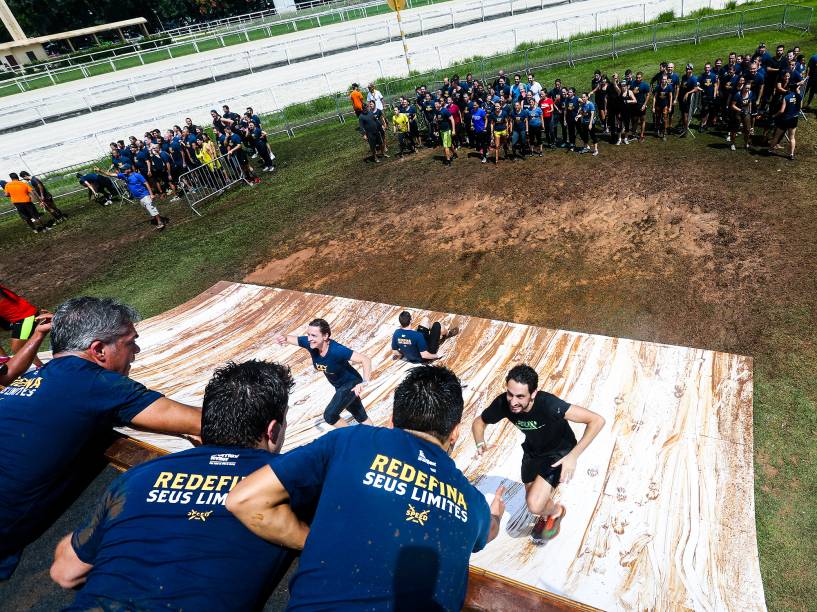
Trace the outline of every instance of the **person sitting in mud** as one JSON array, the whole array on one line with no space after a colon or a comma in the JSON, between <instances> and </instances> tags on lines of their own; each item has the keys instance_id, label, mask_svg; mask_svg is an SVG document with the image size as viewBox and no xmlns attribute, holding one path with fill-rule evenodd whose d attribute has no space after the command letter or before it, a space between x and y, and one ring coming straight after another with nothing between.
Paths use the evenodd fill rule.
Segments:
<instances>
[{"instance_id":1,"label":"person sitting in mud","mask_svg":"<svg viewBox=\"0 0 817 612\"><path fill-rule=\"evenodd\" d=\"M399 322L401 327L394 332L391 345L393 359L404 359L412 363L419 363L436 360L443 356L437 353L442 342L456 335L460 330L456 327L452 327L443 331L441 323L436 321L429 328L429 319L425 316L415 330L411 328L412 317L408 311L402 311L399 316Z\"/></svg>"},{"instance_id":2,"label":"person sitting in mud","mask_svg":"<svg viewBox=\"0 0 817 612\"><path fill-rule=\"evenodd\" d=\"M556 396L538 389L538 374L529 365L521 364L511 368L506 377L506 392L500 395L473 421L472 430L478 457L490 449L485 440L486 426L507 419L524 434L521 479L525 487L527 508L537 519L531 533L532 544L540 545L557 536L565 513L564 506L555 502L553 496L558 486L571 480L575 471L578 458L603 428L606 420L600 415L580 406L571 404ZM586 425L578 443L568 421Z\"/></svg>"}]
</instances>

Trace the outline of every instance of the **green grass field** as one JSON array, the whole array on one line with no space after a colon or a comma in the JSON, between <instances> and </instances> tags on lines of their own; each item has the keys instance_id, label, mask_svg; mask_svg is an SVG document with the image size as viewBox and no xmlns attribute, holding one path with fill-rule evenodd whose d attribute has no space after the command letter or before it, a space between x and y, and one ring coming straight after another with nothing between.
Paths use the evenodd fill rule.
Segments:
<instances>
[{"instance_id":1,"label":"green grass field","mask_svg":"<svg viewBox=\"0 0 817 612\"><path fill-rule=\"evenodd\" d=\"M166 233L153 233L139 207L98 208L75 196L62 204L72 219L44 236L29 234L16 216L0 216L0 241L10 253L27 254L4 261L4 279L32 299L51 308L67 297L85 293L117 296L134 304L148 317L189 299L222 278L239 281L261 263L334 240L349 248L335 258L316 258L309 275L294 272L282 279L281 286L549 326L744 353L754 357L755 492L758 545L769 610L813 610L817 597L817 547L811 535L817 532L817 383L813 374L817 369L817 251L813 169L817 159L817 120L812 116L798 131L798 162L728 152L720 138L709 136L626 148L605 146L598 160L555 153L546 159L486 168L472 160L461 161L449 172L427 155L374 167L361 162L365 149L351 124L326 124L276 143L280 171L255 188L242 187L205 206L203 218L197 218L180 203L163 206L174 221ZM715 216L725 230L713 238L707 256L672 251L670 244L647 248L637 233L622 265L596 262L589 236L565 230L563 250L553 250L557 245L492 247L492 238L510 235L502 213L488 220L494 231L463 255L422 248L397 259L384 236L402 245L414 239L393 228L366 225L371 208L385 219L419 203L480 196L520 208L540 189L543 207L558 206L565 191L593 205L604 193L624 194L665 188L695 209ZM560 76L565 83L586 88L595 67L610 73L630 68L651 75L661 59L696 63L753 49L758 40L801 46L808 55L817 49L815 35L764 31L745 38L725 37L592 61L536 72L542 84ZM318 103L291 109L293 116L332 111ZM531 277L532 287L520 294L518 279ZM32 275L30 261L42 262ZM584 184L594 188L572 193Z\"/></svg>"}]
</instances>

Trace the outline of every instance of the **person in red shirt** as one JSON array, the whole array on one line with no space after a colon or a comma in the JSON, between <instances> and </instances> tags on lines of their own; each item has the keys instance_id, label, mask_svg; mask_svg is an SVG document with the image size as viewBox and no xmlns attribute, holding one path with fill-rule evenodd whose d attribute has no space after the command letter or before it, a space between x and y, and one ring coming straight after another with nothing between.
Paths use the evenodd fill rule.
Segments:
<instances>
[{"instance_id":1,"label":"person in red shirt","mask_svg":"<svg viewBox=\"0 0 817 612\"><path fill-rule=\"evenodd\" d=\"M0 283L0 326L11 331L11 353L17 353L31 336L36 324L36 317L44 313L20 296ZM35 356L33 360L35 365L42 366L40 360Z\"/></svg>"},{"instance_id":2,"label":"person in red shirt","mask_svg":"<svg viewBox=\"0 0 817 612\"><path fill-rule=\"evenodd\" d=\"M542 119L546 142L549 148L555 148L555 126L553 118L554 108L554 101L549 92L542 90L538 104L542 111Z\"/></svg>"},{"instance_id":3,"label":"person in red shirt","mask_svg":"<svg viewBox=\"0 0 817 612\"><path fill-rule=\"evenodd\" d=\"M454 149L456 151L462 143L463 137L462 114L458 105L454 102L452 97L448 96L446 100L446 106L454 120L455 127L452 135L453 139Z\"/></svg>"}]
</instances>

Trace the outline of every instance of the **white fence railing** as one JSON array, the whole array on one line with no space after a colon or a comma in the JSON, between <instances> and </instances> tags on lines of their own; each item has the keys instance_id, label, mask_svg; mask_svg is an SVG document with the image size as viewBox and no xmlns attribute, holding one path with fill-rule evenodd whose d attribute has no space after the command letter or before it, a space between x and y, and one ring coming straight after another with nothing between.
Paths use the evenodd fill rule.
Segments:
<instances>
[{"instance_id":1,"label":"white fence railing","mask_svg":"<svg viewBox=\"0 0 817 612\"><path fill-rule=\"evenodd\" d=\"M182 66L159 68L152 75L139 74L80 90L62 92L60 96L49 95L45 89L42 97L15 102L14 98L0 99L0 132L31 125L44 124L72 115L120 105L161 94L313 58L399 39L396 21L389 17L381 23L340 28L324 33L306 34L296 40L261 45L247 51L238 51L220 56L216 62L212 59L190 62ZM501 50L527 40L553 38L641 21L680 4L706 6L717 5L724 0L652 0L595 12L591 15L540 23L536 27L504 28L484 37L471 37L457 43L474 55ZM428 13L403 18L404 31L410 35L441 30L502 15L542 9L562 4L565 0L474 0L457 4L457 13L451 7ZM434 64L443 64L444 58L452 60L450 45L442 45L430 51L416 51L410 56L418 69L428 69ZM501 48L485 47L485 40L495 37L503 39ZM341 89L349 85L345 80L332 79L330 74L331 84L324 78L327 85ZM386 75L386 57L376 60L381 78ZM388 74L395 74L390 68Z\"/></svg>"},{"instance_id":2,"label":"white fence railing","mask_svg":"<svg viewBox=\"0 0 817 612\"><path fill-rule=\"evenodd\" d=\"M642 49L655 49L681 41L697 42L702 38L721 35L737 35L758 28L809 27L812 11L809 7L775 6L633 28L604 35L547 45L548 62L528 53L536 48L520 51L515 48L524 41L555 39L556 30L564 36L586 31L587 24L608 28L646 10L649 19L666 9L669 2L626 6L607 12L538 24L534 27L495 32L479 37L470 37L412 55L412 63L420 70L440 70L479 54L474 50L489 48L503 58L489 57L472 61L474 73L488 73L488 66L499 61L509 70L541 70L588 60L597 57L615 57L620 52ZM388 96L404 93L409 82L421 82L427 75L407 78L402 54L372 60L331 72L305 75L297 80L273 83L262 89L238 92L225 97L214 97L197 105L161 114L142 117L137 121L106 126L84 136L63 141L52 141L46 146L29 148L0 158L0 166L15 170L25 168L31 171L43 172L59 164L78 163L96 155L105 155L109 141L125 138L131 134L139 136L145 131L156 127L165 128L188 116L196 122L209 123L208 111L225 103L238 110L247 106L279 113L285 106L329 95L335 98L335 104L347 103L334 92L345 91L350 82L381 78L387 74L400 77L393 86L384 81L383 88ZM315 122L341 116L340 108L321 116L316 115ZM690 11L694 9L693 0L685 0ZM279 131L293 131L286 124Z\"/></svg>"}]
</instances>

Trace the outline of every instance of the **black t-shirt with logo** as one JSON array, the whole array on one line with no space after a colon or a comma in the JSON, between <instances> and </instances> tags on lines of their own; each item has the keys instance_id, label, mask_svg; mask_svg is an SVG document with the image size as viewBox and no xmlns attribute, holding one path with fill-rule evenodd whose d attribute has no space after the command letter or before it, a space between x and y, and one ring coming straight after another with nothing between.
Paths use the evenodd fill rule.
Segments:
<instances>
[{"instance_id":1,"label":"black t-shirt with logo","mask_svg":"<svg viewBox=\"0 0 817 612\"><path fill-rule=\"evenodd\" d=\"M494 424L506 418L525 434L525 440L522 446L526 454L537 456L568 453L577 443L575 436L565 416L570 404L552 394L539 390L534 398L530 411L516 414L511 412L506 394L499 395L481 415L482 420L487 424Z\"/></svg>"}]
</instances>

